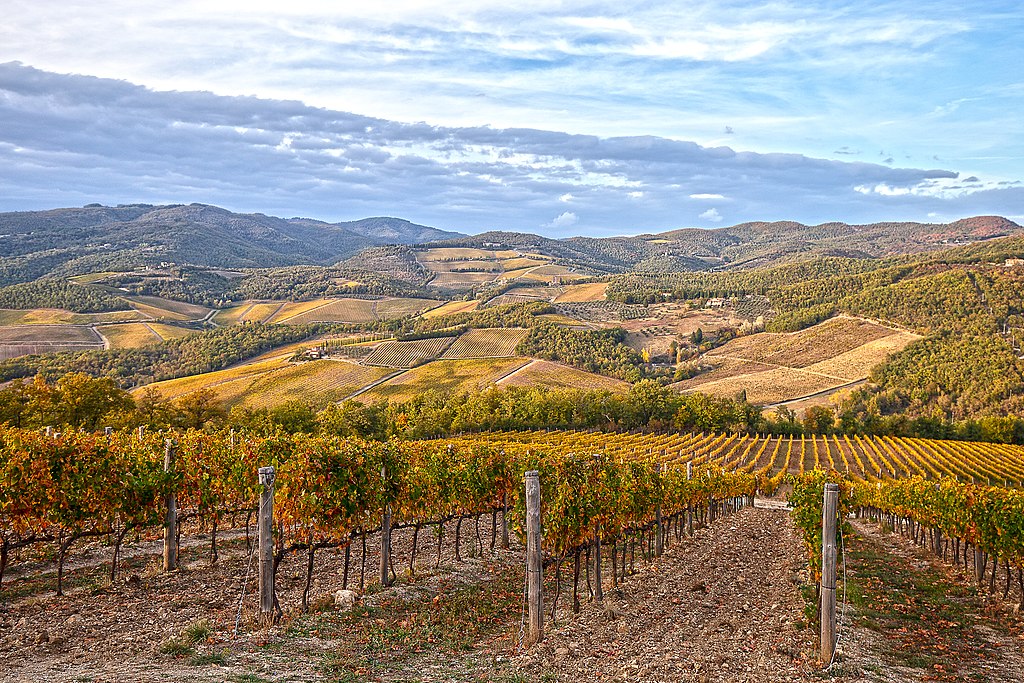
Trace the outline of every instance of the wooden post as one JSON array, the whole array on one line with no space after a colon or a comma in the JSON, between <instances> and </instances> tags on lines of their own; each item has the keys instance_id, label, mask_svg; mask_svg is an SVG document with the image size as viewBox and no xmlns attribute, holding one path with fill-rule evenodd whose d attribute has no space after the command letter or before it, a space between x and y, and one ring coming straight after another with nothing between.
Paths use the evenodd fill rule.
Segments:
<instances>
[{"instance_id":1,"label":"wooden post","mask_svg":"<svg viewBox=\"0 0 1024 683\"><path fill-rule=\"evenodd\" d=\"M385 505L382 517L381 534L380 575L380 579L381 585L386 587L391 585L389 569L390 567L391 543L391 533L392 513L390 505ZM382 480L386 480L386 467L382 466L381 471Z\"/></svg>"},{"instance_id":2,"label":"wooden post","mask_svg":"<svg viewBox=\"0 0 1024 683\"><path fill-rule=\"evenodd\" d=\"M689 536L693 537L693 518L694 514L693 505L687 505L687 532ZM686 476L687 480L692 480L693 476L693 462L688 460L686 470Z\"/></svg>"},{"instance_id":3,"label":"wooden post","mask_svg":"<svg viewBox=\"0 0 1024 683\"><path fill-rule=\"evenodd\" d=\"M656 532L655 541L655 557L661 557L664 550L663 523L663 515L660 503L656 508L655 515ZM660 480L661 465L657 462L654 467L655 474Z\"/></svg>"},{"instance_id":4,"label":"wooden post","mask_svg":"<svg viewBox=\"0 0 1024 683\"><path fill-rule=\"evenodd\" d=\"M595 598L599 603L603 603L603 598L602 559L602 549L601 526L596 524L595 531L595 580L596 584L595 591Z\"/></svg>"},{"instance_id":5,"label":"wooden post","mask_svg":"<svg viewBox=\"0 0 1024 683\"><path fill-rule=\"evenodd\" d=\"M527 646L537 643L543 638L543 575L541 543L541 495L538 471L528 471L525 475L526 501L527 563L529 632L526 642Z\"/></svg>"},{"instance_id":6,"label":"wooden post","mask_svg":"<svg viewBox=\"0 0 1024 683\"><path fill-rule=\"evenodd\" d=\"M824 493L822 527L822 567L820 588L821 600L821 645L820 662L828 666L832 659L836 643L836 565L837 561L836 538L836 531L839 488L837 484L826 483Z\"/></svg>"},{"instance_id":7,"label":"wooden post","mask_svg":"<svg viewBox=\"0 0 1024 683\"><path fill-rule=\"evenodd\" d=\"M261 495L258 516L258 545L259 559L258 563L259 573L259 606L260 618L265 624L273 621L275 597L273 551L273 510L275 471L273 467L262 467L258 469L259 482L263 488Z\"/></svg>"},{"instance_id":8,"label":"wooden post","mask_svg":"<svg viewBox=\"0 0 1024 683\"><path fill-rule=\"evenodd\" d=\"M138 437L141 441L144 438L145 434L145 427L144 425L140 425L137 429Z\"/></svg>"},{"instance_id":9,"label":"wooden post","mask_svg":"<svg viewBox=\"0 0 1024 683\"><path fill-rule=\"evenodd\" d=\"M163 546L163 568L165 572L174 571L178 566L177 529L177 514L176 497L172 486L168 491L165 497L165 516ZM173 474L175 463L177 444L171 439L166 439L165 447L164 472Z\"/></svg>"},{"instance_id":10,"label":"wooden post","mask_svg":"<svg viewBox=\"0 0 1024 683\"><path fill-rule=\"evenodd\" d=\"M502 494L502 548L506 550L510 547L508 527L508 507L506 494Z\"/></svg>"}]
</instances>

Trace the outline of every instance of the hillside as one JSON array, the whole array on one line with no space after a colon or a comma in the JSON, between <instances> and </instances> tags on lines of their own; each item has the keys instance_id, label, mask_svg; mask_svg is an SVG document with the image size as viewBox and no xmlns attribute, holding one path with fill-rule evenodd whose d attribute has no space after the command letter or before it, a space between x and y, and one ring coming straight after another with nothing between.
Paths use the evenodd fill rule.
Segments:
<instances>
[{"instance_id":1,"label":"hillside","mask_svg":"<svg viewBox=\"0 0 1024 683\"><path fill-rule=\"evenodd\" d=\"M99 205L31 212L1 213L0 222L4 257L0 259L0 284L28 281L50 273L77 274L165 262L225 268L284 266L303 264L329 265L377 244L412 243L453 237L459 235L393 218L370 218L351 222L331 223L301 218L284 219L258 214L240 214L212 206L192 204L163 206L135 205L108 207Z\"/></svg>"}]
</instances>

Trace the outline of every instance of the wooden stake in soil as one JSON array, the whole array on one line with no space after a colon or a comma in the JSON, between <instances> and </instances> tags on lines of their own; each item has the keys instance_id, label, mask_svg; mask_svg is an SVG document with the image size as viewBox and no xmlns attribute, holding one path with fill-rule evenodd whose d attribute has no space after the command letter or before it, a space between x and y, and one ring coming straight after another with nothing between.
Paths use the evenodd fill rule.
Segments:
<instances>
[{"instance_id":1,"label":"wooden stake in soil","mask_svg":"<svg viewBox=\"0 0 1024 683\"><path fill-rule=\"evenodd\" d=\"M263 488L261 495L258 518L259 578L260 620L265 623L273 622L275 600L273 542L273 508L275 473L274 467L262 467L258 469L259 481Z\"/></svg>"},{"instance_id":2,"label":"wooden stake in soil","mask_svg":"<svg viewBox=\"0 0 1024 683\"><path fill-rule=\"evenodd\" d=\"M391 549L391 533L392 513L390 505L385 505L382 518L381 537L380 574L380 581L382 586L386 587L391 585L389 572ZM382 466L381 471L382 480L386 480L386 468Z\"/></svg>"},{"instance_id":3,"label":"wooden stake in soil","mask_svg":"<svg viewBox=\"0 0 1024 683\"><path fill-rule=\"evenodd\" d=\"M177 528L177 510L175 493L171 487L165 497L165 518L163 542L163 571L168 572L178 568ZM167 439L165 443L165 450L164 471L171 474L174 470L177 445L172 439Z\"/></svg>"},{"instance_id":4,"label":"wooden stake in soil","mask_svg":"<svg viewBox=\"0 0 1024 683\"><path fill-rule=\"evenodd\" d=\"M541 495L538 471L530 471L525 473L526 505L527 559L528 601L529 632L526 643L527 647L543 639L543 585L541 541Z\"/></svg>"},{"instance_id":5,"label":"wooden stake in soil","mask_svg":"<svg viewBox=\"0 0 1024 683\"><path fill-rule=\"evenodd\" d=\"M826 665L831 663L836 644L836 563L837 559L836 540L836 531L839 488L837 484L825 484L822 526L822 568L820 588L821 600L821 643L820 662Z\"/></svg>"}]
</instances>

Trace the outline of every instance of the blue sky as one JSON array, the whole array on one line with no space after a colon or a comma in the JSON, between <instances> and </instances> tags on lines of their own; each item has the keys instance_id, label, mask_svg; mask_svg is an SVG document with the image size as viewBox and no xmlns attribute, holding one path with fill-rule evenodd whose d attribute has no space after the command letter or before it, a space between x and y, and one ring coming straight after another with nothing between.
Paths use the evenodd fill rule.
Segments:
<instances>
[{"instance_id":1,"label":"blue sky","mask_svg":"<svg viewBox=\"0 0 1024 683\"><path fill-rule=\"evenodd\" d=\"M457 230L515 229L552 235L633 233L689 226L715 227L750 220L848 221L915 220L940 222L988 212L1024 221L1024 47L1024 12L1016 2L889 3L597 2L390 1L385 3L319 2L50 2L7 0L0 38L0 211L100 203L204 201L234 210L338 220L385 214Z\"/></svg>"}]
</instances>

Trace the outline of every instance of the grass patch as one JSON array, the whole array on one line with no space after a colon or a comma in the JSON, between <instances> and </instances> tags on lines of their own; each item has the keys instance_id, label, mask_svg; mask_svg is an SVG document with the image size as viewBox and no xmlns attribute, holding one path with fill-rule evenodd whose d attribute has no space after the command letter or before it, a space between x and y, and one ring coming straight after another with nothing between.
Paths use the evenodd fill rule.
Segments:
<instances>
[{"instance_id":1,"label":"grass patch","mask_svg":"<svg viewBox=\"0 0 1024 683\"><path fill-rule=\"evenodd\" d=\"M307 615L296 620L286 630L286 649L302 648L301 639L311 637L342 642L338 649L322 657L318 672L330 681L360 681L385 677L390 673L415 671L417 660L429 656L432 661L439 656L455 661L474 660L474 652L493 649L495 636L505 631L511 634L521 610L521 577L516 570L498 571L479 582L467 585L441 584L433 598L406 599L385 590L370 605L360 604L348 612L331 611Z\"/></svg>"},{"instance_id":2,"label":"grass patch","mask_svg":"<svg viewBox=\"0 0 1024 683\"><path fill-rule=\"evenodd\" d=\"M929 567L915 568L907 558L886 552L876 541L857 535L847 536L848 568L847 596L856 611L854 624L884 635L878 640L881 658L889 665L928 671L926 680L949 681L971 681L977 678L958 672L961 664L998 657L998 650L981 635L977 627L982 626L1003 630L1003 624L986 614L982 599L974 588L947 579L943 573Z\"/></svg>"},{"instance_id":3,"label":"grass patch","mask_svg":"<svg viewBox=\"0 0 1024 683\"><path fill-rule=\"evenodd\" d=\"M189 663L194 666L225 665L227 658L225 651L216 651L218 652L200 653L194 654L190 659Z\"/></svg>"}]
</instances>

